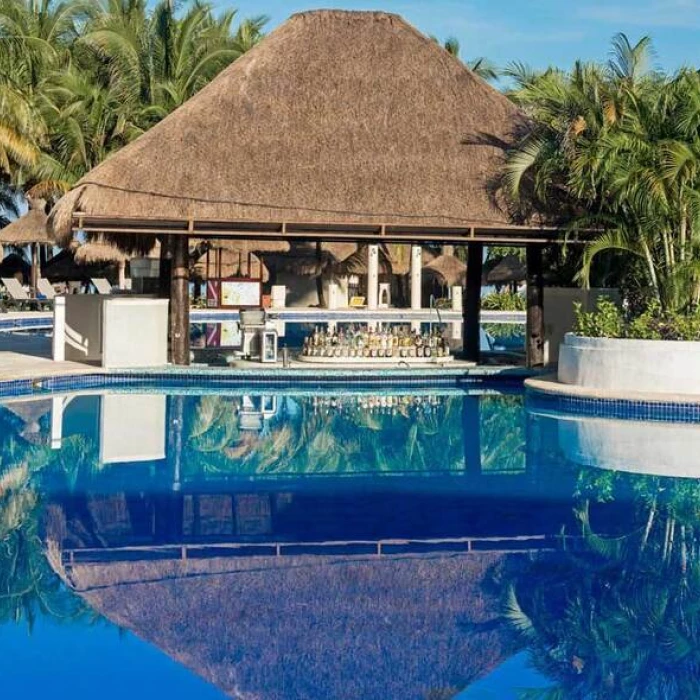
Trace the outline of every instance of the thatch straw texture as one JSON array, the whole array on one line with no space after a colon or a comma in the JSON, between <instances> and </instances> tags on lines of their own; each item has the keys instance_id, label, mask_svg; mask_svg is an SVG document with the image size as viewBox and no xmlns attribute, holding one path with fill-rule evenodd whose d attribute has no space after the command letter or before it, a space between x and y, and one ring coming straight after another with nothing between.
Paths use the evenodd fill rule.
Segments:
<instances>
[{"instance_id":1,"label":"thatch straw texture","mask_svg":"<svg viewBox=\"0 0 700 700\"><path fill-rule=\"evenodd\" d=\"M487 271L484 277L487 284L506 284L523 281L527 276L527 271L525 262L515 255L508 255L499 261L491 270Z\"/></svg>"},{"instance_id":2,"label":"thatch straw texture","mask_svg":"<svg viewBox=\"0 0 700 700\"><path fill-rule=\"evenodd\" d=\"M74 257L74 247L67 250L63 250L48 260L42 269L42 275L52 283L75 281L88 281L93 277L106 277L112 281L117 279L116 269L113 263L100 263L78 264Z\"/></svg>"},{"instance_id":3,"label":"thatch straw texture","mask_svg":"<svg viewBox=\"0 0 700 700\"><path fill-rule=\"evenodd\" d=\"M304 276L318 276L331 269L340 262L352 255L357 249L357 245L353 243L321 243L320 256L315 243L293 243L288 253L272 254L265 254L264 258L267 264L276 270Z\"/></svg>"},{"instance_id":4,"label":"thatch straw texture","mask_svg":"<svg viewBox=\"0 0 700 700\"><path fill-rule=\"evenodd\" d=\"M35 243L40 244L55 245L55 241L47 226L48 218L45 212L45 200L31 200L28 212L19 218L0 230L0 244L5 245L22 246Z\"/></svg>"},{"instance_id":5,"label":"thatch straw texture","mask_svg":"<svg viewBox=\"0 0 700 700\"><path fill-rule=\"evenodd\" d=\"M460 260L452 255L440 255L429 263L423 268L423 274L428 279L435 279L440 284L444 286L464 286L466 279L466 265Z\"/></svg>"},{"instance_id":6,"label":"thatch straw texture","mask_svg":"<svg viewBox=\"0 0 700 700\"><path fill-rule=\"evenodd\" d=\"M100 263L119 263L126 262L131 258L127 254L111 243L103 240L89 241L75 248L74 255L75 261L80 265Z\"/></svg>"},{"instance_id":7,"label":"thatch straw texture","mask_svg":"<svg viewBox=\"0 0 700 700\"><path fill-rule=\"evenodd\" d=\"M408 273L410 268L410 245L380 245L379 250L379 269L382 274L404 275ZM336 274L352 274L363 275L368 273L368 248L366 244L358 247L354 253L335 266ZM423 259L424 263L433 258L432 254L423 248Z\"/></svg>"},{"instance_id":8,"label":"thatch straw texture","mask_svg":"<svg viewBox=\"0 0 700 700\"><path fill-rule=\"evenodd\" d=\"M234 63L178 110L86 175L55 207L50 222L61 241L70 238L73 212L133 219L146 217L268 222L390 224L436 226L506 225L509 216L495 204L490 189L501 168L504 147L525 122L521 114L507 98L470 72L462 63L396 15L377 12L333 11L298 13Z\"/></svg>"},{"instance_id":9,"label":"thatch straw texture","mask_svg":"<svg viewBox=\"0 0 700 700\"><path fill-rule=\"evenodd\" d=\"M69 578L93 609L153 644L233 697L284 700L292 697L337 700L351 698L427 698L433 692L462 689L505 659L504 630L493 624L498 617L498 602L481 587L490 570L499 570L505 555L479 553L462 555L367 558L358 555L346 557L304 556L191 560L187 562L141 562L76 565Z\"/></svg>"}]
</instances>

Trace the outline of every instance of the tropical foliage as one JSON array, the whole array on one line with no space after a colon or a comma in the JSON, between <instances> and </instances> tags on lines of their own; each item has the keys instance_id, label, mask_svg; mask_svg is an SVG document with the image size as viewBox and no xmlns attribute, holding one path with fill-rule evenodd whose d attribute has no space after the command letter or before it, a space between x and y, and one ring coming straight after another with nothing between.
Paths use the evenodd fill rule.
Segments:
<instances>
[{"instance_id":1,"label":"tropical foliage","mask_svg":"<svg viewBox=\"0 0 700 700\"><path fill-rule=\"evenodd\" d=\"M655 699L697 697L697 676L700 671L698 630L700 626L700 564L696 526L699 511L700 493L697 481L584 470L579 477L579 501L576 511L580 526L580 545L569 552L541 557L518 573L505 588L503 610L506 621L530 649L534 666L557 684L527 696L542 698L603 698L614 697ZM595 504L601 497L626 513L624 531L600 535L594 524Z\"/></svg>"},{"instance_id":2,"label":"tropical foliage","mask_svg":"<svg viewBox=\"0 0 700 700\"><path fill-rule=\"evenodd\" d=\"M651 41L646 36L634 45L622 33L613 40L613 56L606 65L578 62L568 71L552 68L538 73L518 63L505 70L512 83L509 96L531 117L532 127L509 157L505 179L508 190L524 212L539 211L572 223L572 230L592 229L601 231L582 257L579 275L584 284L590 282L594 260L611 251L622 251L627 255L615 257L615 271L647 287L664 310L687 310L697 307L700 297L700 269L697 262L700 238L700 76L690 68L669 76L654 69Z\"/></svg>"},{"instance_id":3,"label":"tropical foliage","mask_svg":"<svg viewBox=\"0 0 700 700\"><path fill-rule=\"evenodd\" d=\"M186 411L184 464L200 474L253 474L264 475L341 474L458 471L465 470L465 440L474 441L480 448L482 470L515 472L524 470L524 426L521 397L499 396L482 397L479 403L477 435L463 429L465 405L462 397L340 395L328 397L277 397L275 416L251 429L264 406L246 407L237 397L205 396L192 401ZM266 397L253 397L254 402L264 401ZM477 465L467 464L466 469L474 469Z\"/></svg>"},{"instance_id":4,"label":"tropical foliage","mask_svg":"<svg viewBox=\"0 0 700 700\"><path fill-rule=\"evenodd\" d=\"M653 340L671 340L694 341L700 340L700 313L684 314L664 311L658 303L650 303L643 312L636 314L625 313L609 299L601 297L593 311L587 312L583 310L581 304L575 304L575 319L574 332L579 335L590 337L621 338Z\"/></svg>"},{"instance_id":5,"label":"tropical foliage","mask_svg":"<svg viewBox=\"0 0 700 700\"><path fill-rule=\"evenodd\" d=\"M482 298L482 308L488 310L511 311L525 311L525 299L523 295L518 293L514 293L509 291L502 291L500 292L493 292Z\"/></svg>"},{"instance_id":6,"label":"tropical foliage","mask_svg":"<svg viewBox=\"0 0 700 700\"><path fill-rule=\"evenodd\" d=\"M190 2L179 12L170 0L162 0L152 7L143 0L0 0L0 139L0 181L5 191L9 188L49 197L60 195L83 174L179 106L260 39L266 19L262 16L236 23L235 10L216 15L210 3Z\"/></svg>"}]
</instances>

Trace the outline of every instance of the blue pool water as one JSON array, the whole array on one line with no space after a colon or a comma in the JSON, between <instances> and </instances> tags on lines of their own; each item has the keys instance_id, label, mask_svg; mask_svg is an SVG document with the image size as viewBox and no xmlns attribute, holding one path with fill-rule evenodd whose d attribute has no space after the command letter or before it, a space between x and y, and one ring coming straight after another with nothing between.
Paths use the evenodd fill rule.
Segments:
<instances>
[{"instance_id":1,"label":"blue pool water","mask_svg":"<svg viewBox=\"0 0 700 700\"><path fill-rule=\"evenodd\" d=\"M700 464L693 449L700 425L569 415L542 408L514 388L489 384L464 390L269 390L191 391L49 395L0 403L0 675L4 692L27 698L308 698L409 699L554 697L575 698L695 698L700 620Z\"/></svg>"}]
</instances>

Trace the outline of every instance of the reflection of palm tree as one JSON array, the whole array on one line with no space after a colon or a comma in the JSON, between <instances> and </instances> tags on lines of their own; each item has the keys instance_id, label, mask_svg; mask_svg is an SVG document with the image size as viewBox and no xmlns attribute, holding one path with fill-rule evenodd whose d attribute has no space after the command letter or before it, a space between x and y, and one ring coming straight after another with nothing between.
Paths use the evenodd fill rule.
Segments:
<instances>
[{"instance_id":1,"label":"reflection of palm tree","mask_svg":"<svg viewBox=\"0 0 700 700\"><path fill-rule=\"evenodd\" d=\"M529 645L536 668L557 682L556 697L577 698L697 698L697 679L700 672L700 535L694 530L700 498L700 486L696 482L613 474L614 494L634 493L638 512L631 531L617 536L602 536L593 529L590 505L585 500L576 512L581 523L583 548L572 553L540 559L516 576L506 590L504 612L507 620Z\"/></svg>"},{"instance_id":2,"label":"reflection of palm tree","mask_svg":"<svg viewBox=\"0 0 700 700\"><path fill-rule=\"evenodd\" d=\"M440 406L432 406L425 402L416 407L401 403L370 409L358 409L347 398L339 397L342 408L315 405L311 398L295 398L295 412L282 410L265 435L241 430L238 399L218 396L200 398L188 413L189 418L186 447L192 458L185 461L209 472L278 473L351 473L358 470L387 471L447 471L464 469L464 454L461 433L461 397L444 397ZM502 423L497 430L510 434Z\"/></svg>"},{"instance_id":3,"label":"reflection of palm tree","mask_svg":"<svg viewBox=\"0 0 700 700\"><path fill-rule=\"evenodd\" d=\"M73 620L87 611L83 601L66 590L48 563L39 533L40 508L36 492L30 488L29 483L31 473L26 464L20 464L6 470L0 478L0 623L25 621L31 629L38 614L61 620Z\"/></svg>"}]
</instances>

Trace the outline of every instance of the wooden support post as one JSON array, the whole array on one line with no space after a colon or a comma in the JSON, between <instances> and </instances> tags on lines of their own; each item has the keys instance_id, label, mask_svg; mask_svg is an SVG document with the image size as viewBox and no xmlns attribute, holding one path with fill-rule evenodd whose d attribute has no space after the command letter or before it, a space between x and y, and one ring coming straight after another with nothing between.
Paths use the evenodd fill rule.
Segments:
<instances>
[{"instance_id":1,"label":"wooden support post","mask_svg":"<svg viewBox=\"0 0 700 700\"><path fill-rule=\"evenodd\" d=\"M189 365L190 361L189 312L189 237L185 235L174 235L173 240L173 254L172 277L170 301L171 305L171 321L170 325L172 361L174 365Z\"/></svg>"},{"instance_id":2,"label":"wooden support post","mask_svg":"<svg viewBox=\"0 0 700 700\"><path fill-rule=\"evenodd\" d=\"M158 297L162 298L169 298L172 274L172 252L171 247L172 243L170 235L160 235L160 244L159 285Z\"/></svg>"},{"instance_id":3,"label":"wooden support post","mask_svg":"<svg viewBox=\"0 0 700 700\"><path fill-rule=\"evenodd\" d=\"M39 244L36 243L31 244L32 254L31 281L31 285L33 296L36 297L38 292L38 282L41 275L39 255Z\"/></svg>"},{"instance_id":4,"label":"wooden support post","mask_svg":"<svg viewBox=\"0 0 700 700\"><path fill-rule=\"evenodd\" d=\"M526 250L527 274L526 347L528 368L541 367L544 363L544 343L543 274L542 245L529 245Z\"/></svg>"},{"instance_id":5,"label":"wooden support post","mask_svg":"<svg viewBox=\"0 0 700 700\"><path fill-rule=\"evenodd\" d=\"M464 356L467 361L478 362L480 358L480 326L481 290L483 263L483 243L468 243L468 252L466 282L466 292L463 307L464 341Z\"/></svg>"}]
</instances>

